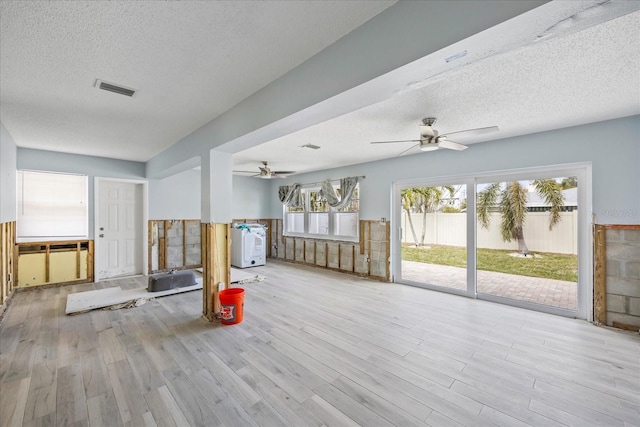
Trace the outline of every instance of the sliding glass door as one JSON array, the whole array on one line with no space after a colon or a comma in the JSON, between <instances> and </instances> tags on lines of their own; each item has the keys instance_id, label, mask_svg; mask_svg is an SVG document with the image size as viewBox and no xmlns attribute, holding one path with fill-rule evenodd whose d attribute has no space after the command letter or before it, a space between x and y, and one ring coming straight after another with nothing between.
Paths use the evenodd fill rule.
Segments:
<instances>
[{"instance_id":1,"label":"sliding glass door","mask_svg":"<svg viewBox=\"0 0 640 427\"><path fill-rule=\"evenodd\" d=\"M533 178L524 176L478 182L476 189L477 244L476 248L477 270L477 294L499 301L505 299L536 306L543 306L575 312L578 307L578 233L577 221L579 209L578 202L578 180L576 176L558 176L554 174Z\"/></svg>"},{"instance_id":2,"label":"sliding glass door","mask_svg":"<svg viewBox=\"0 0 640 427\"><path fill-rule=\"evenodd\" d=\"M590 168L586 166L571 168L542 168L502 174L466 177L446 180L428 180L394 185L394 277L396 282L574 317L587 318L591 308L591 258L589 213L590 199Z\"/></svg>"},{"instance_id":3,"label":"sliding glass door","mask_svg":"<svg viewBox=\"0 0 640 427\"><path fill-rule=\"evenodd\" d=\"M399 198L401 206L401 250L400 279L414 285L437 289L444 289L454 293L467 294L468 290L467 261L467 184L460 182L442 182L413 185L401 188Z\"/></svg>"}]
</instances>

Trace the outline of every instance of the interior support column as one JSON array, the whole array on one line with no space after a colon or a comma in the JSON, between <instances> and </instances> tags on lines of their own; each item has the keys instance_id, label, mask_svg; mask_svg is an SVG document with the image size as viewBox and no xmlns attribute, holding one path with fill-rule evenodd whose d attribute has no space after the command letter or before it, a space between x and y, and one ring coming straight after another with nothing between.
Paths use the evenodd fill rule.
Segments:
<instances>
[{"instance_id":1,"label":"interior support column","mask_svg":"<svg viewBox=\"0 0 640 427\"><path fill-rule=\"evenodd\" d=\"M202 155L201 164L201 238L203 274L203 316L210 321L214 321L220 310L219 294L220 290L227 289L230 283L230 227L232 219L231 209L232 199L232 163L231 154L218 152L212 150Z\"/></svg>"}]
</instances>

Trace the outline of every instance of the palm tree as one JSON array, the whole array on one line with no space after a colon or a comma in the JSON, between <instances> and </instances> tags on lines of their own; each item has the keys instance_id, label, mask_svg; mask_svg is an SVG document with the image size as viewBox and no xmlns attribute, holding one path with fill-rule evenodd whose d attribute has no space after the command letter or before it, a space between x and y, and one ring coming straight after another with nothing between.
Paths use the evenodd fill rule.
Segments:
<instances>
[{"instance_id":1,"label":"palm tree","mask_svg":"<svg viewBox=\"0 0 640 427\"><path fill-rule=\"evenodd\" d=\"M478 193L477 202L477 213L479 221L484 229L489 227L491 210L499 210L501 217L501 234L503 241L508 242L516 240L518 244L518 251L526 256L529 252L524 239L523 230L527 212L527 189L522 186L519 181L503 183L493 183L484 190ZM549 230L561 220L560 210L564 204L564 198L561 185L553 179L546 179L542 180L534 180L532 185L550 207Z\"/></svg>"},{"instance_id":2,"label":"palm tree","mask_svg":"<svg viewBox=\"0 0 640 427\"><path fill-rule=\"evenodd\" d=\"M452 199L456 191L454 187L450 185L440 187L421 187L412 189L418 194L422 210L422 230L420 242L420 246L424 245L424 241L426 232L426 217L428 212L433 212L439 208L445 189L449 194Z\"/></svg>"},{"instance_id":3,"label":"palm tree","mask_svg":"<svg viewBox=\"0 0 640 427\"><path fill-rule=\"evenodd\" d=\"M406 211L410 227L414 240L416 246L419 246L417 238L412 220L411 213L412 208L415 206L416 198L417 194L413 188L410 188L401 190L401 201L403 209Z\"/></svg>"}]
</instances>

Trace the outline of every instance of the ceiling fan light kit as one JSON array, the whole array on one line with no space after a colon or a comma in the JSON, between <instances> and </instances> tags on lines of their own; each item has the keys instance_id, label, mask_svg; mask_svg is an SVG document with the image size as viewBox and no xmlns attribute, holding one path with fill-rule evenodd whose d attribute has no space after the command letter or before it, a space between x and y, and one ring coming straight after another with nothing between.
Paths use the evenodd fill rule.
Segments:
<instances>
[{"instance_id":1,"label":"ceiling fan light kit","mask_svg":"<svg viewBox=\"0 0 640 427\"><path fill-rule=\"evenodd\" d=\"M253 171L233 171L239 173L252 173L251 177L255 177L263 179L281 178L285 178L289 175L295 173L295 171L272 171L269 167L267 161L262 161L263 166L258 167L259 170L258 174Z\"/></svg>"},{"instance_id":2,"label":"ceiling fan light kit","mask_svg":"<svg viewBox=\"0 0 640 427\"><path fill-rule=\"evenodd\" d=\"M434 151L441 148L459 151L467 149L467 146L447 139L447 136L452 134L461 135L479 135L497 131L500 129L496 126L472 129L441 134L431 126L437 121L434 117L423 118L422 123L419 127L420 139L416 140L382 141L371 142L372 144L389 143L397 143L412 142L417 144L399 154L401 156L419 147L420 151Z\"/></svg>"},{"instance_id":3,"label":"ceiling fan light kit","mask_svg":"<svg viewBox=\"0 0 640 427\"><path fill-rule=\"evenodd\" d=\"M436 143L425 143L420 146L420 150L423 151L434 151L439 149L439 143L435 142Z\"/></svg>"}]
</instances>

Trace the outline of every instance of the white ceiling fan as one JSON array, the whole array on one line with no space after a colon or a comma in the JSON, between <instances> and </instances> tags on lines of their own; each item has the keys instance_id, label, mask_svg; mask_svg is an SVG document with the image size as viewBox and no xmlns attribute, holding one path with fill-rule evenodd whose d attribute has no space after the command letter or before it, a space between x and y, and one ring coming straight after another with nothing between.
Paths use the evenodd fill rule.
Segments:
<instances>
[{"instance_id":1,"label":"white ceiling fan","mask_svg":"<svg viewBox=\"0 0 640 427\"><path fill-rule=\"evenodd\" d=\"M436 118L430 117L422 119L422 125L419 126L420 135L420 139L412 140L384 141L379 141L371 142L371 144L396 143L401 143L412 142L417 144L399 154L403 155L414 149L419 147L421 151L432 151L442 148L460 151L465 150L468 146L449 140L448 137L455 134L458 137L465 136L480 135L497 131L500 129L496 126L493 126L446 133L441 134L431 126L436 122Z\"/></svg>"},{"instance_id":2,"label":"white ceiling fan","mask_svg":"<svg viewBox=\"0 0 640 427\"><path fill-rule=\"evenodd\" d=\"M256 177L264 179L279 178L285 178L289 175L295 173L295 171L272 171L269 167L267 161L262 161L263 166L258 166L259 172L257 173L254 171L232 171L239 173L250 173L252 177Z\"/></svg>"}]
</instances>

